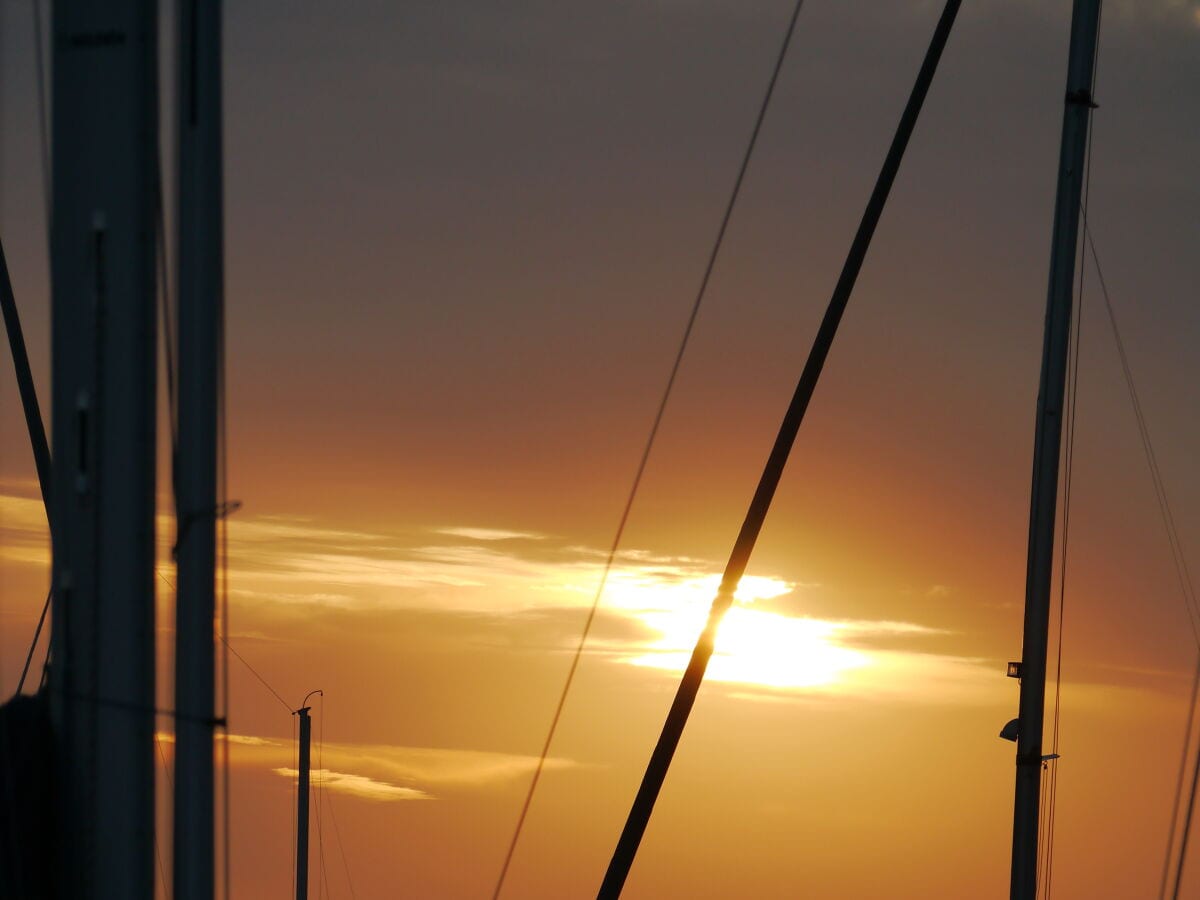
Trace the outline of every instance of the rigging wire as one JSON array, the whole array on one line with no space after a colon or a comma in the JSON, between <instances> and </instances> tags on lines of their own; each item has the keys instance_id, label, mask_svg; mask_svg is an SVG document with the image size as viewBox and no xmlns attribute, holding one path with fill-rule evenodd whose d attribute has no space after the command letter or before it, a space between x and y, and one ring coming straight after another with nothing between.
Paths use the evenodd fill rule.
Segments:
<instances>
[{"instance_id":1,"label":"rigging wire","mask_svg":"<svg viewBox=\"0 0 1200 900\"><path fill-rule=\"evenodd\" d=\"M541 751L518 817L492 896L497 900L502 890L520 838L571 688L612 569L659 430L729 225L789 47L805 0L796 0L783 40L712 247L641 456L590 608L570 665Z\"/></svg>"},{"instance_id":2,"label":"rigging wire","mask_svg":"<svg viewBox=\"0 0 1200 900\"><path fill-rule=\"evenodd\" d=\"M222 719L225 739L222 744L222 766L223 880L225 900L231 900L231 775L229 741L230 685L229 674L229 653L234 652L253 673L253 668L233 650L229 642L229 586L228 513L233 509L228 498L228 438L226 392L227 388L226 363L226 328L224 295L222 290L218 304L217 341L217 368L218 486L217 509L223 512L216 518L218 547L216 598L220 623L218 634L223 647L220 666ZM283 699L255 672L256 677L278 698Z\"/></svg>"},{"instance_id":3,"label":"rigging wire","mask_svg":"<svg viewBox=\"0 0 1200 900\"><path fill-rule=\"evenodd\" d=\"M1057 638L1054 700L1053 705L1051 752L1056 757L1050 761L1046 839L1045 884L1045 898L1050 897L1054 852L1054 829L1056 820L1058 759L1061 730L1061 693L1067 574L1075 443L1075 431L1077 423L1078 388L1083 316L1083 279L1081 270L1079 296L1075 326L1072 368L1069 389L1070 396L1067 417L1066 461L1064 476L1063 525L1061 539L1058 633Z\"/></svg>"},{"instance_id":4,"label":"rigging wire","mask_svg":"<svg viewBox=\"0 0 1200 900\"><path fill-rule=\"evenodd\" d=\"M320 696L320 721L318 725L318 770L315 794L318 832L318 840L320 864L320 879L318 883L318 898L329 894L326 866L323 842L323 802L325 773L323 763L324 697L323 692Z\"/></svg>"},{"instance_id":5,"label":"rigging wire","mask_svg":"<svg viewBox=\"0 0 1200 900\"><path fill-rule=\"evenodd\" d=\"M283 698L261 674L232 646L224 634L219 634L218 638L228 651L232 653L263 686L288 712L290 717L294 711ZM172 591L176 589L174 585L161 570L156 569L156 573Z\"/></svg>"},{"instance_id":6,"label":"rigging wire","mask_svg":"<svg viewBox=\"0 0 1200 900\"><path fill-rule=\"evenodd\" d=\"M1059 577L1059 599L1055 678L1052 720L1051 754L1055 756L1043 767L1048 769L1046 799L1044 879L1044 898L1050 898L1054 848L1054 829L1056 816L1058 755L1060 743L1061 694L1067 575L1077 411L1079 372L1084 304L1084 280L1081 266L1076 310L1070 352L1070 373L1066 411L1066 432L1063 487L1063 514ZM1090 176L1090 153L1089 149L1088 175L1085 179L1085 208Z\"/></svg>"},{"instance_id":7,"label":"rigging wire","mask_svg":"<svg viewBox=\"0 0 1200 900\"><path fill-rule=\"evenodd\" d=\"M1086 248L1082 250L1079 266L1077 295L1078 299L1073 316L1073 326L1069 348L1066 411L1066 438L1064 451L1063 512L1059 569L1059 599L1055 678L1052 718L1051 759L1043 762L1042 769L1049 772L1043 780L1044 804L1040 812L1044 817L1044 827L1039 826L1039 881L1036 892L1049 900L1051 894L1055 841L1055 829L1057 806L1057 783L1061 729L1061 699L1065 614L1076 427L1078 416L1078 390L1085 294ZM1080 204L1081 221L1086 231L1089 204L1095 128L1093 124L1087 131L1082 198ZM1097 6L1097 43L1092 62L1091 82L1093 93L1097 83L1101 49L1099 36L1102 32L1103 0ZM1081 247L1084 240L1082 234L1076 238Z\"/></svg>"},{"instance_id":8,"label":"rigging wire","mask_svg":"<svg viewBox=\"0 0 1200 900\"><path fill-rule=\"evenodd\" d=\"M216 722L223 727L225 738L222 742L222 763L224 770L223 789L223 836L224 860L223 869L225 896L230 897L230 873L229 838L230 832L228 720L229 695L228 656L224 654L222 670L223 715ZM228 653L232 653L260 683L288 712L289 718L293 720L293 770L297 769L295 723L292 708L256 668L233 647L223 628L217 636ZM227 614L227 590L224 576L218 581L223 599L221 621L225 623ZM222 528L220 558L224 561L227 557L225 536ZM156 574L174 591L175 587L161 570L156 569ZM293 881L292 889L294 894L295 849L293 845L292 871ZM293 833L296 820L295 797L293 792ZM176 716L173 710L156 710L161 714ZM223 525L223 517L217 520Z\"/></svg>"},{"instance_id":9,"label":"rigging wire","mask_svg":"<svg viewBox=\"0 0 1200 900\"><path fill-rule=\"evenodd\" d=\"M1173 849L1178 826L1178 820L1189 756L1198 695L1200 691L1200 653L1197 655L1197 668L1193 679L1182 748L1168 831L1168 842L1161 872L1159 894L1160 900L1165 900Z\"/></svg>"},{"instance_id":10,"label":"rigging wire","mask_svg":"<svg viewBox=\"0 0 1200 900\"><path fill-rule=\"evenodd\" d=\"M165 217L162 179L161 147L157 141L155 162L158 172L155 182L155 195L157 230L155 251L158 274L156 285L162 318L162 341L166 379L166 393L171 454L170 467L173 497L176 503L177 523L178 530L178 500L176 486L176 457L178 449L178 412L177 399L178 369L174 354L175 332L169 278Z\"/></svg>"},{"instance_id":11,"label":"rigging wire","mask_svg":"<svg viewBox=\"0 0 1200 900\"><path fill-rule=\"evenodd\" d=\"M226 637L222 634L220 639L225 648L237 658L255 677L283 706L288 712L290 716L293 712L292 709L282 697L265 679L237 650L233 648Z\"/></svg>"},{"instance_id":12,"label":"rigging wire","mask_svg":"<svg viewBox=\"0 0 1200 900\"><path fill-rule=\"evenodd\" d=\"M156 866L159 879L159 883L162 889L164 900L170 897L167 889L162 859L156 828L153 842L156 860Z\"/></svg>"},{"instance_id":13,"label":"rigging wire","mask_svg":"<svg viewBox=\"0 0 1200 900\"><path fill-rule=\"evenodd\" d=\"M1140 397L1136 385L1092 232L1085 217L1082 227L1086 244L1085 251L1090 252L1111 333L1113 338L1147 466L1151 479L1160 516L1167 538L1178 583L1197 649L1200 650L1200 605L1174 517ZM1193 681L1189 712L1168 835L1168 844L1160 881L1160 897L1166 897L1172 853L1182 799L1197 698L1200 687L1200 656ZM1186 820L1174 888L1177 897L1188 837ZM1193 773L1191 795L1194 801L1197 778Z\"/></svg>"},{"instance_id":14,"label":"rigging wire","mask_svg":"<svg viewBox=\"0 0 1200 900\"><path fill-rule=\"evenodd\" d=\"M297 811L299 780L299 769L297 755L297 718L293 713L292 718L292 770L295 774L294 788L292 794L292 835L297 834L297 821L298 815ZM291 841L292 856L291 873L292 884L290 895L295 897L296 891L296 879L297 851L296 840Z\"/></svg>"},{"instance_id":15,"label":"rigging wire","mask_svg":"<svg viewBox=\"0 0 1200 900\"><path fill-rule=\"evenodd\" d=\"M333 801L333 795L329 795L324 800L328 804L340 855L342 860L349 890L352 900L356 897L351 876L350 869L346 855L335 812Z\"/></svg>"},{"instance_id":16,"label":"rigging wire","mask_svg":"<svg viewBox=\"0 0 1200 900\"><path fill-rule=\"evenodd\" d=\"M52 588L47 594L35 631L34 635L25 660L17 688L15 693L20 694L22 690L41 634L45 623L50 606L52 595Z\"/></svg>"},{"instance_id":17,"label":"rigging wire","mask_svg":"<svg viewBox=\"0 0 1200 900\"><path fill-rule=\"evenodd\" d=\"M1073 332L1071 336L1066 424L1065 461L1063 484L1063 519L1061 537L1058 628L1056 654L1055 687L1053 704L1051 753L1054 757L1049 763L1045 836L1044 897L1050 900L1054 853L1054 832L1057 802L1057 781L1060 743L1062 670L1069 543L1080 359L1085 296L1086 248L1081 248ZM1095 128L1094 115L1088 130L1081 207L1081 221L1086 229L1089 204ZM1097 12L1097 44L1093 59L1091 84L1094 92L1098 81L1098 71L1102 46L1099 37L1102 32L1103 4L1101 0ZM1080 235L1078 241L1081 246L1085 239Z\"/></svg>"},{"instance_id":18,"label":"rigging wire","mask_svg":"<svg viewBox=\"0 0 1200 900\"><path fill-rule=\"evenodd\" d=\"M1190 794L1184 819L1179 854L1177 860L1172 900L1178 900L1181 886L1192 822L1197 792L1197 784L1200 780L1200 752L1197 752L1195 764L1193 770Z\"/></svg>"},{"instance_id":19,"label":"rigging wire","mask_svg":"<svg viewBox=\"0 0 1200 900\"><path fill-rule=\"evenodd\" d=\"M173 778L162 749L161 741L156 727L154 735L154 742L159 761L162 766L164 776L168 784L168 789L173 791ZM169 900L170 896L159 846L157 829L155 829L155 851L160 881L163 891L163 900Z\"/></svg>"},{"instance_id":20,"label":"rigging wire","mask_svg":"<svg viewBox=\"0 0 1200 900\"><path fill-rule=\"evenodd\" d=\"M1140 436L1144 453L1152 479L1161 517L1168 536L1179 584L1188 606L1188 612L1197 646L1200 647L1200 607L1168 497L1140 398L1136 388L1124 343L1121 337L1110 296L1090 229L1085 221L1084 229L1104 300L1107 314Z\"/></svg>"}]
</instances>

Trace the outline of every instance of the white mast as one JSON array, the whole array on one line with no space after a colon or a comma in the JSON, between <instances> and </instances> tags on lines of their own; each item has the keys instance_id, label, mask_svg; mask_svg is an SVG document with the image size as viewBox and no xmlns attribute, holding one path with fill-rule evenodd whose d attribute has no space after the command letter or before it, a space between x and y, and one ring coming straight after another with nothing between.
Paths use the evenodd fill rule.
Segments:
<instances>
[{"instance_id":1,"label":"white mast","mask_svg":"<svg viewBox=\"0 0 1200 900\"><path fill-rule=\"evenodd\" d=\"M215 575L219 365L223 326L223 237L221 90L221 3L180 0L177 9L177 216L179 410L179 439L176 463L178 588L176 627L176 729L174 799L174 895L177 900L212 900L214 893L214 776L215 674L214 655Z\"/></svg>"},{"instance_id":2,"label":"white mast","mask_svg":"<svg viewBox=\"0 0 1200 900\"><path fill-rule=\"evenodd\" d=\"M1054 218L1042 368L1037 409L1031 500L1019 715L1018 721L1011 887L1012 900L1035 900L1037 888L1039 797L1043 759L1043 732L1048 634L1060 451L1078 229L1092 95L1094 63L1098 35L1100 0L1074 0L1058 181Z\"/></svg>"},{"instance_id":3,"label":"white mast","mask_svg":"<svg viewBox=\"0 0 1200 900\"><path fill-rule=\"evenodd\" d=\"M135 900L154 896L154 607L156 395L155 262L157 151L157 21L153 0L56 0L53 10L53 170L52 279L53 422L53 608L51 707L56 742L58 841L55 894L63 898Z\"/></svg>"}]
</instances>

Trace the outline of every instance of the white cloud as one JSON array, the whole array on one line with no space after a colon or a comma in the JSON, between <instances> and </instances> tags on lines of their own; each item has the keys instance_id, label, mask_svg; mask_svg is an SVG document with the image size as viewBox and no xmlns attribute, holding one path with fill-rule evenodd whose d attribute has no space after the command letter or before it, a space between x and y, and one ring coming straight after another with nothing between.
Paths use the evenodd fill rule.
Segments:
<instances>
[{"instance_id":1,"label":"white cloud","mask_svg":"<svg viewBox=\"0 0 1200 900\"><path fill-rule=\"evenodd\" d=\"M521 539L530 540L540 540L545 539L543 535L527 532L498 529L465 527L448 527L437 529L437 533L483 541L497 541Z\"/></svg>"},{"instance_id":2,"label":"white cloud","mask_svg":"<svg viewBox=\"0 0 1200 900\"><path fill-rule=\"evenodd\" d=\"M432 799L430 795L418 789L403 787L375 780L365 776L343 773L325 769L317 769L310 772L311 783L323 789L344 793L365 799L385 801L416 800ZM282 767L271 769L272 772L294 780L300 775L296 769Z\"/></svg>"}]
</instances>

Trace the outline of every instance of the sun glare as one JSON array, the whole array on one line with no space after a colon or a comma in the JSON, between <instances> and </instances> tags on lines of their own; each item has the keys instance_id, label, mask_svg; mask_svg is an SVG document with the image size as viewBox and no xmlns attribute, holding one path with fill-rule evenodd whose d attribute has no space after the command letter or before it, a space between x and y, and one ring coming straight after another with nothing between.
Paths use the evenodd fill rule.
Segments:
<instances>
[{"instance_id":1,"label":"sun glare","mask_svg":"<svg viewBox=\"0 0 1200 900\"><path fill-rule=\"evenodd\" d=\"M794 584L764 576L745 576L739 586L735 605L724 618L707 672L708 679L783 689L821 688L836 684L843 673L869 665L870 659L866 653L843 646L838 638L847 627L838 623L790 616L751 607L754 603L778 598L793 590ZM704 576L648 570L625 570L612 575L605 601L627 612L659 635L640 652L624 659L629 665L683 672L721 580L717 575Z\"/></svg>"},{"instance_id":2,"label":"sun glare","mask_svg":"<svg viewBox=\"0 0 1200 900\"><path fill-rule=\"evenodd\" d=\"M868 664L870 658L864 653L837 644L838 624L737 607L729 611L721 625L706 677L715 681L746 683L776 688L816 688L835 684L842 673ZM675 612L646 612L641 617L644 623L661 632L662 638L651 645L651 652L630 658L628 662L634 665L678 671L685 668L705 617Z\"/></svg>"}]
</instances>

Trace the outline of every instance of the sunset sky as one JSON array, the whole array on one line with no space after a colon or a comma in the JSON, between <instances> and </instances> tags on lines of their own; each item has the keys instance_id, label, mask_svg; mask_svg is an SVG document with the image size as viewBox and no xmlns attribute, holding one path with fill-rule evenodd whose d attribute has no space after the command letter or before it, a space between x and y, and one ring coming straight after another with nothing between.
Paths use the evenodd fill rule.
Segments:
<instances>
[{"instance_id":1,"label":"sunset sky","mask_svg":"<svg viewBox=\"0 0 1200 900\"><path fill-rule=\"evenodd\" d=\"M227 2L225 45L229 494L243 505L229 521L231 645L294 707L314 688L314 761L324 786L313 812L312 895L373 897L489 898L791 9L791 0L685 0L293 3ZM1015 749L996 735L1018 706L1004 663L1020 658L1031 457L1071 0L965 0L861 278L627 886L626 897L1007 897ZM941 8L932 0L808 0L503 895L514 899L594 896ZM1066 601L1054 895L1063 899L1156 896L1196 651L1091 261L1086 270ZM1195 414L1200 373L1200 1L1108 0L1102 27L1088 215L1189 563L1200 574L1200 420ZM48 258L28 1L0 5L0 228L47 419L49 396ZM231 658L232 876L237 897L287 897L292 883L294 719L237 658ZM48 538L8 352L0 365L0 694L12 693L48 584ZM161 493L160 703L171 704L172 521ZM1184 882L1200 892L1200 850ZM161 720L163 759L170 762L170 719ZM171 790L159 769L162 822ZM168 883L170 839L159 833Z\"/></svg>"}]
</instances>

